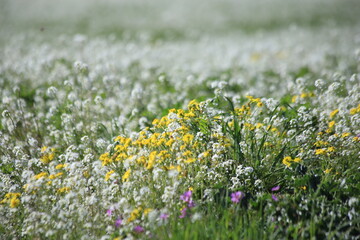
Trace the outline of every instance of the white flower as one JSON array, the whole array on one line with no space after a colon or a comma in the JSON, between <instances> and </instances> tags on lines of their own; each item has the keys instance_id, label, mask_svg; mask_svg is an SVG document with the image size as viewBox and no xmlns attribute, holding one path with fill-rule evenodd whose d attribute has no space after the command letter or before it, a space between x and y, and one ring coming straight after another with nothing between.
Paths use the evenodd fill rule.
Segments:
<instances>
[{"instance_id":1,"label":"white flower","mask_svg":"<svg viewBox=\"0 0 360 240\"><path fill-rule=\"evenodd\" d=\"M50 97L55 97L57 92L58 92L58 89L56 87L52 86L48 88L47 91L47 95Z\"/></svg>"},{"instance_id":2,"label":"white flower","mask_svg":"<svg viewBox=\"0 0 360 240\"><path fill-rule=\"evenodd\" d=\"M203 216L199 213L197 212L193 214L191 218L191 222L193 223L201 219L202 217Z\"/></svg>"}]
</instances>

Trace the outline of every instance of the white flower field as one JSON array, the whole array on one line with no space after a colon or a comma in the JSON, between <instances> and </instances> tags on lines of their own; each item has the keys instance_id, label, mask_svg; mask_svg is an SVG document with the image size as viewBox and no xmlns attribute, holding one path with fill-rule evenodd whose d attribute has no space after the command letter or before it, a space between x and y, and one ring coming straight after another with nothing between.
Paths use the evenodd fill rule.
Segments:
<instances>
[{"instance_id":1,"label":"white flower field","mask_svg":"<svg viewBox=\"0 0 360 240\"><path fill-rule=\"evenodd\" d=\"M360 2L356 0L253 0L206 0L193 1L99 0L57 1L33 0L0 0L0 239L300 239L360 239Z\"/></svg>"}]
</instances>

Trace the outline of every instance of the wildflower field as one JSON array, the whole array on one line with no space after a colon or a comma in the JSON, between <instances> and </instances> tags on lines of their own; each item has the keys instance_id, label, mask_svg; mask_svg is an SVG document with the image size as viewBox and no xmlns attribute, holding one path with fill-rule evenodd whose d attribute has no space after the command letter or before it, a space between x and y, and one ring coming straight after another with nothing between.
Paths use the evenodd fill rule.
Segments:
<instances>
[{"instance_id":1,"label":"wildflower field","mask_svg":"<svg viewBox=\"0 0 360 240\"><path fill-rule=\"evenodd\" d=\"M240 0L173 1L159 0L77 0L48 1L44 0L0 0L0 239L215 239L360 239L360 2L356 0Z\"/></svg>"}]
</instances>

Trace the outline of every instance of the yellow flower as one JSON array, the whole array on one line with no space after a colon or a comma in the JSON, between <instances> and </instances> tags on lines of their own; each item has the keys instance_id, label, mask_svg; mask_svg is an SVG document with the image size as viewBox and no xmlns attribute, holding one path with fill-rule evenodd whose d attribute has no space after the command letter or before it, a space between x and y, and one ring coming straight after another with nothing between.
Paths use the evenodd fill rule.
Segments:
<instances>
[{"instance_id":1,"label":"yellow flower","mask_svg":"<svg viewBox=\"0 0 360 240\"><path fill-rule=\"evenodd\" d=\"M144 208L144 215L146 216L152 211L154 210L150 208L146 208L145 210Z\"/></svg>"},{"instance_id":2,"label":"yellow flower","mask_svg":"<svg viewBox=\"0 0 360 240\"><path fill-rule=\"evenodd\" d=\"M194 158L189 158L183 162L188 163L192 163L196 161L196 159Z\"/></svg>"},{"instance_id":3,"label":"yellow flower","mask_svg":"<svg viewBox=\"0 0 360 240\"><path fill-rule=\"evenodd\" d=\"M63 175L63 172L60 172L54 175L54 174L49 175L49 177L48 178L52 180Z\"/></svg>"},{"instance_id":4,"label":"yellow flower","mask_svg":"<svg viewBox=\"0 0 360 240\"><path fill-rule=\"evenodd\" d=\"M47 177L48 174L46 172L42 172L38 174L33 177L36 179L36 180Z\"/></svg>"},{"instance_id":5,"label":"yellow flower","mask_svg":"<svg viewBox=\"0 0 360 240\"><path fill-rule=\"evenodd\" d=\"M173 139L168 140L165 144L165 145L169 147L173 145L172 144L176 141Z\"/></svg>"},{"instance_id":6,"label":"yellow flower","mask_svg":"<svg viewBox=\"0 0 360 240\"><path fill-rule=\"evenodd\" d=\"M138 158L137 157L136 162L140 165L145 165L146 161L146 160L145 156L142 156Z\"/></svg>"},{"instance_id":7,"label":"yellow flower","mask_svg":"<svg viewBox=\"0 0 360 240\"><path fill-rule=\"evenodd\" d=\"M174 166L175 165L170 165L168 168L168 170L178 170L176 171L181 172L181 170L182 170L180 165Z\"/></svg>"},{"instance_id":8,"label":"yellow flower","mask_svg":"<svg viewBox=\"0 0 360 240\"><path fill-rule=\"evenodd\" d=\"M72 189L69 187L62 187L64 188L59 188L57 191L57 193L67 193Z\"/></svg>"},{"instance_id":9,"label":"yellow flower","mask_svg":"<svg viewBox=\"0 0 360 240\"><path fill-rule=\"evenodd\" d=\"M282 161L282 163L288 167L292 166L291 165L292 158L289 156L285 157Z\"/></svg>"},{"instance_id":10,"label":"yellow flower","mask_svg":"<svg viewBox=\"0 0 360 240\"><path fill-rule=\"evenodd\" d=\"M47 164L53 160L55 155L54 153L47 153L49 154L44 154L40 159L40 161L44 163L45 164Z\"/></svg>"},{"instance_id":11,"label":"yellow flower","mask_svg":"<svg viewBox=\"0 0 360 240\"><path fill-rule=\"evenodd\" d=\"M301 159L299 158L295 158L293 159L289 156L288 156L284 158L282 162L282 163L288 167L290 167L292 162L296 162L297 163L301 162Z\"/></svg>"},{"instance_id":12,"label":"yellow flower","mask_svg":"<svg viewBox=\"0 0 360 240\"><path fill-rule=\"evenodd\" d=\"M146 169L150 170L151 169L152 169L155 163L156 158L157 154L157 151L152 151L154 152L151 152L149 156L149 160L147 164Z\"/></svg>"},{"instance_id":13,"label":"yellow flower","mask_svg":"<svg viewBox=\"0 0 360 240\"><path fill-rule=\"evenodd\" d=\"M328 169L330 168L326 169L324 172L325 174L329 174L332 170L332 168Z\"/></svg>"},{"instance_id":14,"label":"yellow flower","mask_svg":"<svg viewBox=\"0 0 360 240\"><path fill-rule=\"evenodd\" d=\"M99 159L102 163L102 166L105 166L112 162L112 159L110 157L109 152L107 152L103 154L99 157Z\"/></svg>"},{"instance_id":15,"label":"yellow flower","mask_svg":"<svg viewBox=\"0 0 360 240\"><path fill-rule=\"evenodd\" d=\"M210 151L212 150L208 150L208 151L203 152L203 156L205 157L208 157L210 155Z\"/></svg>"},{"instance_id":16,"label":"yellow flower","mask_svg":"<svg viewBox=\"0 0 360 240\"><path fill-rule=\"evenodd\" d=\"M308 96L308 94L306 93L301 93L300 97L303 98L309 97Z\"/></svg>"},{"instance_id":17,"label":"yellow flower","mask_svg":"<svg viewBox=\"0 0 360 240\"><path fill-rule=\"evenodd\" d=\"M113 173L116 171L112 170L108 172L107 172L105 176L105 181L108 181Z\"/></svg>"},{"instance_id":18,"label":"yellow flower","mask_svg":"<svg viewBox=\"0 0 360 240\"><path fill-rule=\"evenodd\" d=\"M261 102L260 98L255 98L252 96L246 96L246 99L247 97L250 101L250 103L256 103L261 105L259 106L258 104L258 107L261 107L262 106L262 102Z\"/></svg>"},{"instance_id":19,"label":"yellow flower","mask_svg":"<svg viewBox=\"0 0 360 240\"><path fill-rule=\"evenodd\" d=\"M185 134L182 139L184 141L182 142L189 143L194 139L194 136L193 135L188 133L189 134Z\"/></svg>"},{"instance_id":20,"label":"yellow flower","mask_svg":"<svg viewBox=\"0 0 360 240\"><path fill-rule=\"evenodd\" d=\"M329 152L334 152L335 151L335 147L331 146L332 147L328 147L326 151Z\"/></svg>"},{"instance_id":21,"label":"yellow flower","mask_svg":"<svg viewBox=\"0 0 360 240\"><path fill-rule=\"evenodd\" d=\"M359 105L355 108L350 109L350 114L353 115L360 112L360 104L357 104Z\"/></svg>"},{"instance_id":22,"label":"yellow flower","mask_svg":"<svg viewBox=\"0 0 360 240\"><path fill-rule=\"evenodd\" d=\"M154 119L152 122L153 127L154 126L157 126L159 123L160 122L159 119Z\"/></svg>"},{"instance_id":23,"label":"yellow flower","mask_svg":"<svg viewBox=\"0 0 360 240\"><path fill-rule=\"evenodd\" d=\"M17 197L13 197L10 201L10 207L13 208L17 207L20 203L20 201Z\"/></svg>"},{"instance_id":24,"label":"yellow flower","mask_svg":"<svg viewBox=\"0 0 360 240\"><path fill-rule=\"evenodd\" d=\"M357 113L357 109L356 108L352 108L351 110L350 108L350 113L351 115L355 115Z\"/></svg>"},{"instance_id":25,"label":"yellow flower","mask_svg":"<svg viewBox=\"0 0 360 240\"><path fill-rule=\"evenodd\" d=\"M9 205L11 208L15 208L16 207L20 204L20 200L18 199L21 195L21 193L11 193L11 192L6 194L4 199L0 201L0 205L1 204L9 203Z\"/></svg>"},{"instance_id":26,"label":"yellow flower","mask_svg":"<svg viewBox=\"0 0 360 240\"><path fill-rule=\"evenodd\" d=\"M328 126L330 129L334 127L335 123L335 121L330 121L332 122L329 122Z\"/></svg>"},{"instance_id":27,"label":"yellow flower","mask_svg":"<svg viewBox=\"0 0 360 240\"><path fill-rule=\"evenodd\" d=\"M41 149L41 153L47 152L45 151L49 148L47 146L43 146Z\"/></svg>"},{"instance_id":28,"label":"yellow flower","mask_svg":"<svg viewBox=\"0 0 360 240\"><path fill-rule=\"evenodd\" d=\"M343 133L341 137L344 138L345 138L351 135L351 133L345 132L347 133Z\"/></svg>"},{"instance_id":29,"label":"yellow flower","mask_svg":"<svg viewBox=\"0 0 360 240\"><path fill-rule=\"evenodd\" d=\"M336 109L330 113L330 118L332 118L338 114L339 110L340 109Z\"/></svg>"},{"instance_id":30,"label":"yellow flower","mask_svg":"<svg viewBox=\"0 0 360 240\"><path fill-rule=\"evenodd\" d=\"M328 142L319 140L320 141L315 142L314 145L315 146L319 147L324 146L326 146L330 144Z\"/></svg>"},{"instance_id":31,"label":"yellow flower","mask_svg":"<svg viewBox=\"0 0 360 240\"><path fill-rule=\"evenodd\" d=\"M250 123L245 123L245 125L244 123L245 127L251 130L254 130L255 129L254 125L253 125Z\"/></svg>"},{"instance_id":32,"label":"yellow flower","mask_svg":"<svg viewBox=\"0 0 360 240\"><path fill-rule=\"evenodd\" d=\"M139 218L140 212L142 209L143 208L139 207L135 209L131 212L129 219L128 217L127 221L130 222L134 221L138 216Z\"/></svg>"},{"instance_id":33,"label":"yellow flower","mask_svg":"<svg viewBox=\"0 0 360 240\"><path fill-rule=\"evenodd\" d=\"M122 181L124 182L125 181L129 178L131 173L131 169L130 169L126 171L122 177Z\"/></svg>"},{"instance_id":34,"label":"yellow flower","mask_svg":"<svg viewBox=\"0 0 360 240\"><path fill-rule=\"evenodd\" d=\"M50 174L48 178L52 180L56 178L56 176L52 174L51 175Z\"/></svg>"},{"instance_id":35,"label":"yellow flower","mask_svg":"<svg viewBox=\"0 0 360 240\"><path fill-rule=\"evenodd\" d=\"M66 167L68 165L66 164L59 164L54 168L58 170Z\"/></svg>"},{"instance_id":36,"label":"yellow flower","mask_svg":"<svg viewBox=\"0 0 360 240\"><path fill-rule=\"evenodd\" d=\"M199 108L199 103L195 100L191 100L193 101L190 101L188 105L188 109L193 112L193 111L197 111L201 108Z\"/></svg>"},{"instance_id":37,"label":"yellow flower","mask_svg":"<svg viewBox=\"0 0 360 240\"><path fill-rule=\"evenodd\" d=\"M276 132L278 129L276 127L272 127L274 128L271 128L271 132Z\"/></svg>"},{"instance_id":38,"label":"yellow flower","mask_svg":"<svg viewBox=\"0 0 360 240\"><path fill-rule=\"evenodd\" d=\"M189 150L188 150L184 152L183 155L184 156L191 156L192 154L193 153Z\"/></svg>"},{"instance_id":39,"label":"yellow flower","mask_svg":"<svg viewBox=\"0 0 360 240\"><path fill-rule=\"evenodd\" d=\"M55 156L55 153L53 153L57 150L55 148L51 148L50 152L48 151L48 147L44 146L41 149L41 153L44 154L40 157L40 161L45 164L47 164L53 160Z\"/></svg>"},{"instance_id":40,"label":"yellow flower","mask_svg":"<svg viewBox=\"0 0 360 240\"><path fill-rule=\"evenodd\" d=\"M316 149L315 152L316 155L322 155L326 154L326 150L324 149Z\"/></svg>"},{"instance_id":41,"label":"yellow flower","mask_svg":"<svg viewBox=\"0 0 360 240\"><path fill-rule=\"evenodd\" d=\"M129 156L125 153L121 153L117 155L115 159L115 161L119 161L124 160Z\"/></svg>"}]
</instances>

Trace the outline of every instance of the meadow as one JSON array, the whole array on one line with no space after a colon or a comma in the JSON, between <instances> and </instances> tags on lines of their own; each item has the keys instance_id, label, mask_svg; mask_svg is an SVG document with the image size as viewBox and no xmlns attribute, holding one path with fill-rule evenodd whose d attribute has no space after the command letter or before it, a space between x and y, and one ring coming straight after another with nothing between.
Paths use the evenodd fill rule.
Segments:
<instances>
[{"instance_id":1,"label":"meadow","mask_svg":"<svg viewBox=\"0 0 360 240\"><path fill-rule=\"evenodd\" d=\"M223 0L183 1L107 0L51 1L0 0L0 239L214 239L360 239L360 42L360 2L356 0L273 0Z\"/></svg>"}]
</instances>

